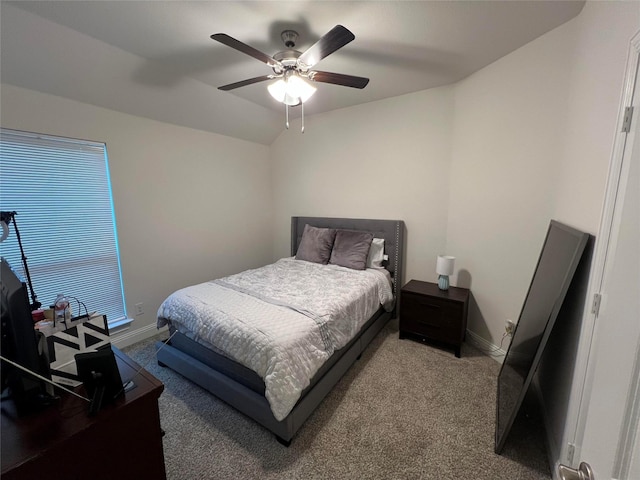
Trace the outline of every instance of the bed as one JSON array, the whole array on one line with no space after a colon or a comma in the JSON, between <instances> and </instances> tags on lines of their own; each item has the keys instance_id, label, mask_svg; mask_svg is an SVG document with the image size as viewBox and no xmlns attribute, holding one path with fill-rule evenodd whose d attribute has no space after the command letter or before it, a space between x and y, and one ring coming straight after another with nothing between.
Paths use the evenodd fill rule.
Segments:
<instances>
[{"instance_id":1,"label":"bed","mask_svg":"<svg viewBox=\"0 0 640 480\"><path fill-rule=\"evenodd\" d=\"M179 290L167 298L158 311L158 327L169 325L170 342L156 344L158 363L175 371L202 387L273 432L280 443L287 446L306 420L397 310L402 276L404 222L395 220L355 219L312 217L291 217L291 258L283 258L271 265ZM325 275L330 275L340 292L347 283L350 289L369 288L369 283L375 284L380 303L373 306L353 306L336 308L334 313L326 315L314 298L296 298L306 285L326 285ZM372 256L376 243L380 262L352 269L353 256L340 257L339 247L350 236L371 238L367 249ZM325 235L331 229L336 232L330 264L325 266L321 260L299 261L309 255L308 245L313 234ZM263 338L269 339L278 335L280 323L290 325L307 322L310 327L303 334L311 344L303 347L285 337L286 348L279 344L274 347L261 343ZM290 276L294 287L283 287L277 280ZM258 331L258 340L245 338L245 330ZM243 347L231 352L225 349L228 343L238 343ZM234 319L241 314L248 317L242 317L240 333ZM333 300L332 293L322 293ZM227 326L232 326L227 333L222 333Z\"/></svg>"}]
</instances>

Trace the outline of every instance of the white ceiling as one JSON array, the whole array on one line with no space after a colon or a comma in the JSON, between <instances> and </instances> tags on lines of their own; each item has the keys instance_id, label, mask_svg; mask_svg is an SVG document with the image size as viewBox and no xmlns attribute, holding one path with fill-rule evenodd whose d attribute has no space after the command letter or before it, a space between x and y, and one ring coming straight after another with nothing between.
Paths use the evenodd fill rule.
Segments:
<instances>
[{"instance_id":1,"label":"white ceiling","mask_svg":"<svg viewBox=\"0 0 640 480\"><path fill-rule=\"evenodd\" d=\"M284 49L280 36L281 30L294 29L301 35L296 48L302 52L338 23L353 31L355 40L320 62L317 69L371 78L368 86L362 90L320 83L316 95L304 106L306 116L453 83L473 73L579 14L584 1L484 1L253 1L4 1L0 2L1 82L41 91L132 114L270 145L284 128L284 107L269 97L264 82L225 92L217 90L217 86L272 73L269 67L259 61L210 39L210 34L223 32L270 55ZM299 116L299 107L291 115Z\"/></svg>"}]
</instances>

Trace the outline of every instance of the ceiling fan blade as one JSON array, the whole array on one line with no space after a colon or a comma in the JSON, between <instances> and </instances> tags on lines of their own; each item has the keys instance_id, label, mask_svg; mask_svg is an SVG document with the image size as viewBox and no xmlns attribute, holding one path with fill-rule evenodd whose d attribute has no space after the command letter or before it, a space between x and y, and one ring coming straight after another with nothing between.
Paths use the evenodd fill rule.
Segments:
<instances>
[{"instance_id":1,"label":"ceiling fan blade","mask_svg":"<svg viewBox=\"0 0 640 480\"><path fill-rule=\"evenodd\" d=\"M250 46L223 33L218 33L210 36L210 38L223 44L235 49L252 57L255 58L271 67L281 66L281 63L268 55Z\"/></svg>"},{"instance_id":2,"label":"ceiling fan blade","mask_svg":"<svg viewBox=\"0 0 640 480\"><path fill-rule=\"evenodd\" d=\"M362 89L368 84L369 80L368 78L322 71L314 71L309 73L309 78L314 81Z\"/></svg>"},{"instance_id":3,"label":"ceiling fan blade","mask_svg":"<svg viewBox=\"0 0 640 480\"><path fill-rule=\"evenodd\" d=\"M304 63L307 67L312 67L324 58L355 39L354 34L346 28L341 25L337 25L321 38L313 45L298 57L299 62Z\"/></svg>"},{"instance_id":4,"label":"ceiling fan blade","mask_svg":"<svg viewBox=\"0 0 640 480\"><path fill-rule=\"evenodd\" d=\"M265 76L256 77L249 79L218 87L219 90L227 91L241 87L264 81L274 78L274 75L263 75Z\"/></svg>"}]
</instances>

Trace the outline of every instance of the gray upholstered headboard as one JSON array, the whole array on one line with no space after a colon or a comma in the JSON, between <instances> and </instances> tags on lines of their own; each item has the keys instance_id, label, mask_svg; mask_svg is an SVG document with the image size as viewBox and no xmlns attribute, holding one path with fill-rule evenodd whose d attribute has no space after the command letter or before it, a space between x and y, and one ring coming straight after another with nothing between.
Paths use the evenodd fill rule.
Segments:
<instances>
[{"instance_id":1,"label":"gray upholstered headboard","mask_svg":"<svg viewBox=\"0 0 640 480\"><path fill-rule=\"evenodd\" d=\"M359 219L314 217L292 217L291 230L291 255L296 254L306 224L321 228L333 228L366 231L374 234L374 238L385 238L385 253L390 259L383 265L391 274L394 281L394 294L397 296L402 280L403 251L404 239L404 222L399 220Z\"/></svg>"}]
</instances>

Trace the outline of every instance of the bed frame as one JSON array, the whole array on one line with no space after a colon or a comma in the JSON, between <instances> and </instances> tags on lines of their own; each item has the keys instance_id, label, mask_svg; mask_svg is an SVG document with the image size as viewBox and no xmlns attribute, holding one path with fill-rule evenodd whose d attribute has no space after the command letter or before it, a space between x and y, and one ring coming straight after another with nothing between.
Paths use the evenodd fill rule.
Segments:
<instances>
[{"instance_id":1,"label":"bed frame","mask_svg":"<svg viewBox=\"0 0 640 480\"><path fill-rule=\"evenodd\" d=\"M402 283L403 248L404 242L404 221L307 217L292 217L291 228L291 254L295 255L306 223L313 226L366 231L373 233L375 238L385 238L385 254L389 256L384 266L391 273L396 304L394 312L385 312L382 308L368 321L352 341L335 353L313 378L309 387L303 391L300 399L286 418L281 421L276 420L264 395L264 384L258 375L243 366L210 351L200 344L180 333L175 333L167 346L160 342L156 344L158 365L169 367L213 394L273 432L280 443L287 446L298 430L354 362L359 358L366 347L398 309L399 289Z\"/></svg>"}]
</instances>

